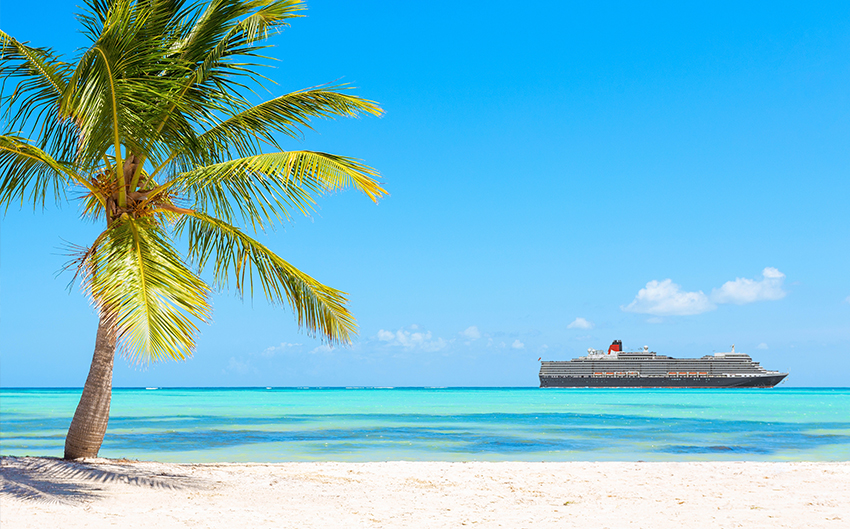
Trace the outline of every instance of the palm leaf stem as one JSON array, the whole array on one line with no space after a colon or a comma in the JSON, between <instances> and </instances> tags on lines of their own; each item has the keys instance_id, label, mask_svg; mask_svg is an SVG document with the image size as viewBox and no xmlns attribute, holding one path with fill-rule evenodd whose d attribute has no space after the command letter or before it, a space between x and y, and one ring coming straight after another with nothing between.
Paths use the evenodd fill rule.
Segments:
<instances>
[{"instance_id":1,"label":"palm leaf stem","mask_svg":"<svg viewBox=\"0 0 850 529\"><path fill-rule=\"evenodd\" d=\"M139 291L143 296L145 305L148 306L152 304L150 298L151 294L146 286L145 267L145 260L142 254L140 236L135 222L129 222L134 240L133 248L137 262L140 285ZM156 324L152 319L152 315L151 311L145 311L148 329Z\"/></svg>"},{"instance_id":2,"label":"palm leaf stem","mask_svg":"<svg viewBox=\"0 0 850 529\"><path fill-rule=\"evenodd\" d=\"M126 193L126 185L124 181L123 167L117 107L117 103L114 80L110 64L105 53L99 46L95 46L95 50L101 55L107 70L110 86L112 104L114 144L116 163L116 176L119 193L119 205L125 208L127 204Z\"/></svg>"}]
</instances>

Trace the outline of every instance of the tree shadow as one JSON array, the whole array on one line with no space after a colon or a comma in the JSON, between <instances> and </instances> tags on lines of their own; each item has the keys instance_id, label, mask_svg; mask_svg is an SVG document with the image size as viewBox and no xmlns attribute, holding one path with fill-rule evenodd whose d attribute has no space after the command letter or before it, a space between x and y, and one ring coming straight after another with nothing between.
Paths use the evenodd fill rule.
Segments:
<instances>
[{"instance_id":1,"label":"tree shadow","mask_svg":"<svg viewBox=\"0 0 850 529\"><path fill-rule=\"evenodd\" d=\"M86 461L67 461L62 459L42 457L15 457L10 456L0 458L0 497L10 497L22 500L48 504L76 504L98 499L103 495L107 485L118 484L135 487L175 490L200 487L201 482L198 478L165 472L161 466L135 462L110 460Z\"/></svg>"}]
</instances>

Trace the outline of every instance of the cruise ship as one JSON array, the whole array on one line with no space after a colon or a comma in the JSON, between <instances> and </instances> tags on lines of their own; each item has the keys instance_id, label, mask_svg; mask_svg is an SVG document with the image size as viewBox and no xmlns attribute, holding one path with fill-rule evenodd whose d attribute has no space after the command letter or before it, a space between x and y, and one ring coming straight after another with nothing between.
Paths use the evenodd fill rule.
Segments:
<instances>
[{"instance_id":1,"label":"cruise ship","mask_svg":"<svg viewBox=\"0 0 850 529\"><path fill-rule=\"evenodd\" d=\"M616 387L635 388L639 387L658 388L770 388L781 382L788 374L775 371L768 371L746 354L736 352L733 344L731 352L717 353L699 358L674 358L651 352L647 345L638 351L622 351L622 341L616 339L607 350L588 349L588 355L568 361L543 361L539 373L540 387Z\"/></svg>"}]
</instances>

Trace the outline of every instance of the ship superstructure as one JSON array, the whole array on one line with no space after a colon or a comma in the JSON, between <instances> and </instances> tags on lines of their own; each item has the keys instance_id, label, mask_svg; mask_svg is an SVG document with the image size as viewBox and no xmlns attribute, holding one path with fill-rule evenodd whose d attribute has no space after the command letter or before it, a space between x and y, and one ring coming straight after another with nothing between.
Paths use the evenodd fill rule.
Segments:
<instances>
[{"instance_id":1,"label":"ship superstructure","mask_svg":"<svg viewBox=\"0 0 850 529\"><path fill-rule=\"evenodd\" d=\"M543 361L539 373L540 387L668 387L701 388L742 387L773 387L786 377L787 373L766 370L746 354L736 352L733 344L731 352L706 355L699 358L674 358L649 351L648 345L638 351L622 351L622 341L616 339L607 350L588 349L588 355L568 361Z\"/></svg>"}]
</instances>

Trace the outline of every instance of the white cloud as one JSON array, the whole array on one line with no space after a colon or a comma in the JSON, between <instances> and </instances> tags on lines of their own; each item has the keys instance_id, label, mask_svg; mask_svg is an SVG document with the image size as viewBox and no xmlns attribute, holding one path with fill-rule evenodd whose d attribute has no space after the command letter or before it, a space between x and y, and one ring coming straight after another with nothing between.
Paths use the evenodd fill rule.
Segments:
<instances>
[{"instance_id":1,"label":"white cloud","mask_svg":"<svg viewBox=\"0 0 850 529\"><path fill-rule=\"evenodd\" d=\"M284 352L295 347L299 347L303 344L297 343L291 343L283 342L278 346L272 346L267 348L259 354L263 357L268 358L275 356L276 353L280 352Z\"/></svg>"},{"instance_id":2,"label":"white cloud","mask_svg":"<svg viewBox=\"0 0 850 529\"><path fill-rule=\"evenodd\" d=\"M776 268L766 267L762 273L762 279L756 280L745 278L737 278L733 281L728 281L719 288L713 289L709 297L702 291L687 292L681 286L668 279L661 281L654 280L647 283L646 287L640 290L635 298L629 305L620 307L624 311L662 316L696 315L716 309L718 304L746 304L764 300L780 300L788 294L783 290L783 283L786 276ZM647 320L651 323L660 323L660 318ZM846 299L850 302L850 296Z\"/></svg>"},{"instance_id":3,"label":"white cloud","mask_svg":"<svg viewBox=\"0 0 850 529\"><path fill-rule=\"evenodd\" d=\"M592 329L594 326L594 324L584 318L578 317L566 327L569 329Z\"/></svg>"},{"instance_id":4,"label":"white cloud","mask_svg":"<svg viewBox=\"0 0 850 529\"><path fill-rule=\"evenodd\" d=\"M333 351L334 347L327 344L322 344L309 351L309 354L323 353L327 353Z\"/></svg>"},{"instance_id":5,"label":"white cloud","mask_svg":"<svg viewBox=\"0 0 850 529\"><path fill-rule=\"evenodd\" d=\"M461 332L461 335L470 340L476 340L482 336L477 326L470 326L465 330Z\"/></svg>"},{"instance_id":6,"label":"white cloud","mask_svg":"<svg viewBox=\"0 0 850 529\"><path fill-rule=\"evenodd\" d=\"M386 346L401 347L408 350L419 349L430 352L442 350L450 343L442 338L433 338L432 332L411 332L419 327L416 326L411 326L411 330L400 329L394 333L383 329L379 330L377 336L379 341L386 342Z\"/></svg>"},{"instance_id":7,"label":"white cloud","mask_svg":"<svg viewBox=\"0 0 850 529\"><path fill-rule=\"evenodd\" d=\"M516 339L511 345L512 348L517 349L522 349L526 346L520 340Z\"/></svg>"},{"instance_id":8,"label":"white cloud","mask_svg":"<svg viewBox=\"0 0 850 529\"><path fill-rule=\"evenodd\" d=\"M662 316L667 315L693 315L703 313L715 309L715 306L702 291L694 292L687 292L682 290L680 285L674 284L670 278L662 281L653 280L647 283L646 287L640 290L634 300L627 306L620 308L624 311Z\"/></svg>"},{"instance_id":9,"label":"white cloud","mask_svg":"<svg viewBox=\"0 0 850 529\"><path fill-rule=\"evenodd\" d=\"M766 350L769 348L767 344L763 342L756 346L756 349L765 350Z\"/></svg>"},{"instance_id":10,"label":"white cloud","mask_svg":"<svg viewBox=\"0 0 850 529\"><path fill-rule=\"evenodd\" d=\"M389 331L386 331L382 329L380 331L379 329L377 336L380 341L388 341L386 342L393 341L395 338L395 334Z\"/></svg>"},{"instance_id":11,"label":"white cloud","mask_svg":"<svg viewBox=\"0 0 850 529\"><path fill-rule=\"evenodd\" d=\"M785 275L777 269L772 267L767 267L762 272L763 278L759 280L744 278L737 278L733 281L728 281L719 288L712 291L711 300L716 303L729 303L741 305L764 300L775 300L782 299L786 294L782 287Z\"/></svg>"}]
</instances>

